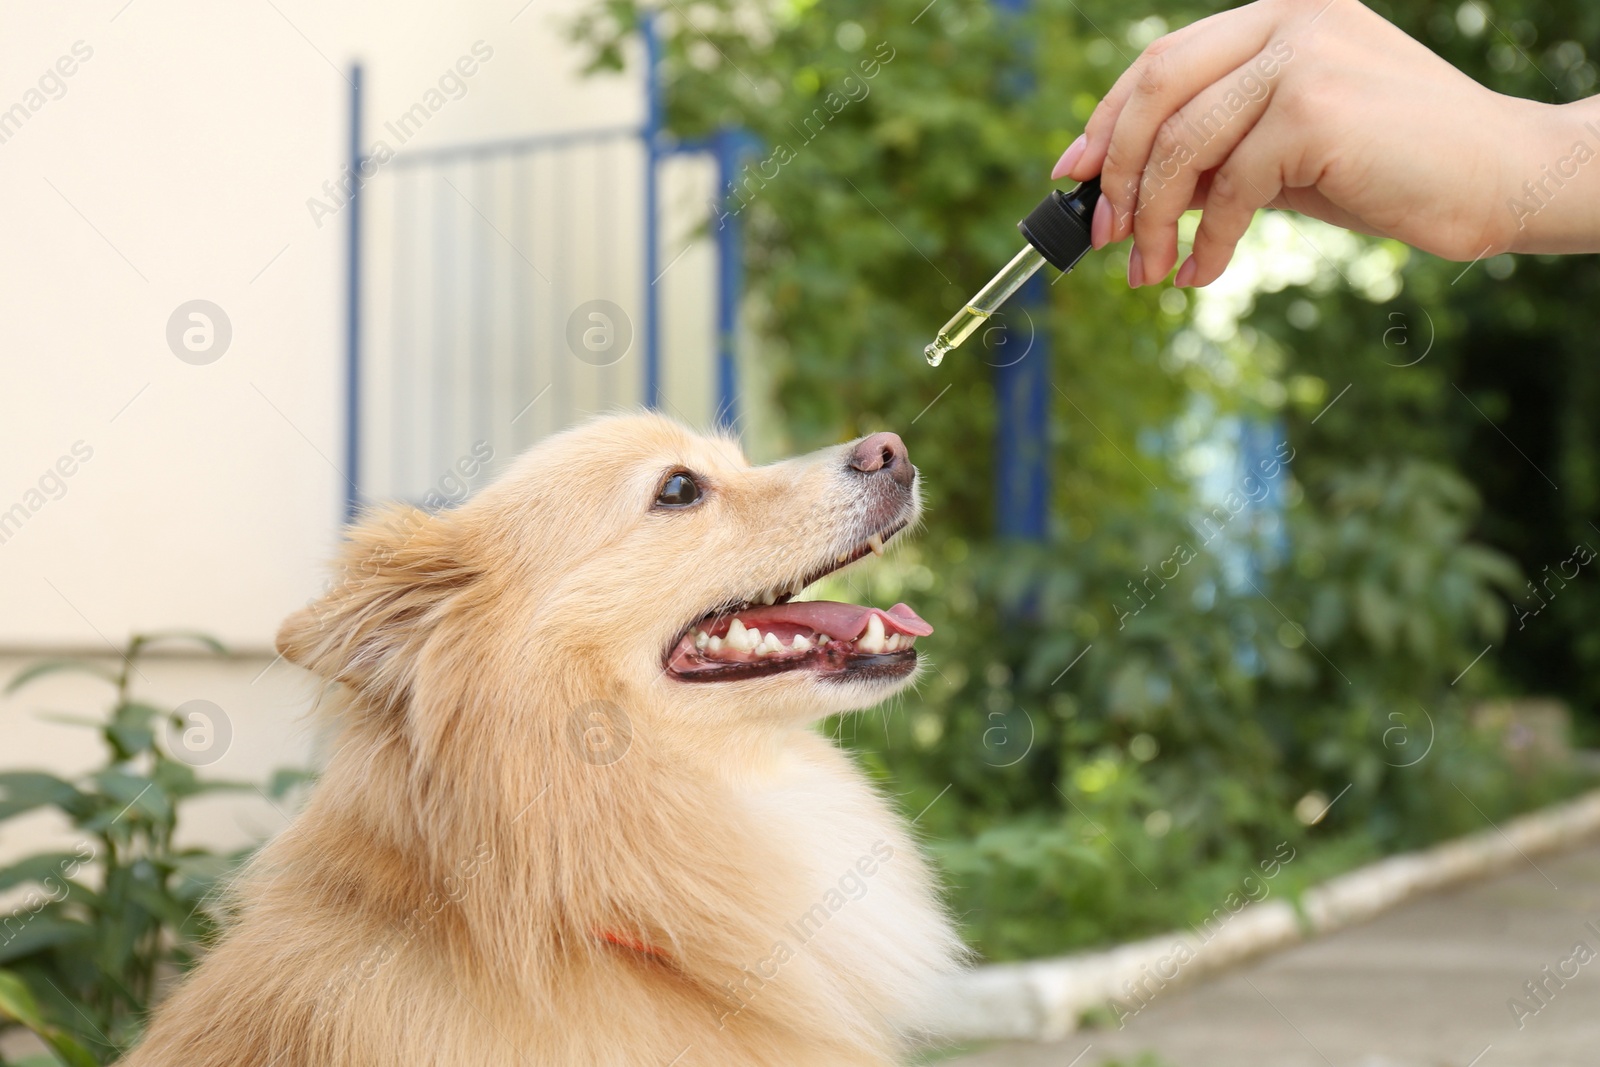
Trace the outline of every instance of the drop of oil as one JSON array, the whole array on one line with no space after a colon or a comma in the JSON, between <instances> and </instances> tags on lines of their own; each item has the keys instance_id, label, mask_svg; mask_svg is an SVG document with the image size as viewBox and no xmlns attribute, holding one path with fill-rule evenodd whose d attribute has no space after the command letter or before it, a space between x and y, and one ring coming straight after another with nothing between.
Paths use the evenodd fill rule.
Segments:
<instances>
[{"instance_id":1,"label":"drop of oil","mask_svg":"<svg viewBox=\"0 0 1600 1067\"><path fill-rule=\"evenodd\" d=\"M925 347L924 354L928 365L938 367L946 354L950 351L949 347L937 340Z\"/></svg>"}]
</instances>

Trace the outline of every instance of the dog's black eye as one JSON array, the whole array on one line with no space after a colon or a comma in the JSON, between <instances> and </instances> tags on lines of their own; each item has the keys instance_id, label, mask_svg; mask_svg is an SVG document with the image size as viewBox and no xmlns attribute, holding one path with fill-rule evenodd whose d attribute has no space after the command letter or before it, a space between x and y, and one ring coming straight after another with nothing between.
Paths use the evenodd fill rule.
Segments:
<instances>
[{"instance_id":1,"label":"dog's black eye","mask_svg":"<svg viewBox=\"0 0 1600 1067\"><path fill-rule=\"evenodd\" d=\"M656 502L660 506L681 507L694 503L700 496L700 489L691 476L683 473L677 473L668 478L657 497Z\"/></svg>"}]
</instances>

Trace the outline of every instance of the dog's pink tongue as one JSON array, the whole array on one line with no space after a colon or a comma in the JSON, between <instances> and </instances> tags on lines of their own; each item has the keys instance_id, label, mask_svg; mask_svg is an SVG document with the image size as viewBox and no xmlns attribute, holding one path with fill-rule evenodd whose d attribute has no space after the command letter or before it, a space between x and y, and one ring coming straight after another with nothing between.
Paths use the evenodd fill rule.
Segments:
<instances>
[{"instance_id":1,"label":"dog's pink tongue","mask_svg":"<svg viewBox=\"0 0 1600 1067\"><path fill-rule=\"evenodd\" d=\"M877 608L830 601L806 601L750 608L737 613L745 625L764 629L772 622L786 623L824 634L835 640L854 640L864 632L871 616L881 617L886 635L898 634L922 637L933 633L933 628L905 603L898 603L886 611Z\"/></svg>"}]
</instances>

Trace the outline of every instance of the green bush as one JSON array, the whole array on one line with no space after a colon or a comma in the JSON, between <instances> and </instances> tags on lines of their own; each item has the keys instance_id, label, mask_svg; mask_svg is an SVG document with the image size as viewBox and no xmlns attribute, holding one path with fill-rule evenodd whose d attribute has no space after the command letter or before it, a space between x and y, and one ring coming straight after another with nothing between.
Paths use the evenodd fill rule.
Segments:
<instances>
[{"instance_id":1,"label":"green bush","mask_svg":"<svg viewBox=\"0 0 1600 1067\"><path fill-rule=\"evenodd\" d=\"M220 654L224 649L211 638L190 634L156 634L132 638L116 671L87 661L45 661L19 672L6 689L11 693L46 675L69 672L101 678L112 690L112 706L104 720L72 716L64 719L96 730L105 748L102 767L73 781L39 771L0 772L0 823L42 809L55 809L69 819L80 840L71 850L33 855L0 867L0 891L28 887L20 904L0 918L0 1034L17 1025L35 1032L70 1067L108 1062L136 1038L160 980L188 967L216 930L221 911L211 894L247 853L222 854L174 844L181 806L190 799L217 790L254 790L250 784L200 780L191 767L162 750L162 727L187 728L171 711L142 701L131 691L141 657L155 644L173 640L195 641ZM280 771L268 788L278 796L301 778L297 773Z\"/></svg>"},{"instance_id":2,"label":"green bush","mask_svg":"<svg viewBox=\"0 0 1600 1067\"><path fill-rule=\"evenodd\" d=\"M1050 327L1052 530L1042 543L1010 543L994 535L997 406L991 368L1000 334L976 338L931 372L919 356L934 329L1019 246L1015 224L1045 190L1050 166L1142 43L1210 11L1200 4L1155 3L1131 18L1125 4L1040 0L1014 15L985 0L890 0L867 8L822 0L772 5L765 23L732 0L707 0L659 15L668 126L686 139L729 125L754 132L759 145L723 207L744 225L750 313L762 337L759 369L792 448L812 447L884 427L901 430L923 475L930 514L921 541L861 580L880 604L906 595L938 628L920 644L932 668L917 695L890 709L834 724L925 831L953 884L953 902L973 943L991 959L1039 955L1144 934L1207 914L1282 842L1297 851L1283 885L1291 888L1381 853L1425 843L1573 791L1578 781L1558 771L1526 779L1467 724L1475 697L1520 688L1491 658L1462 673L1506 633L1507 602L1524 583L1514 559L1479 542L1480 496L1443 427L1415 418L1413 408L1440 406L1430 379L1400 373L1388 316L1421 262L1389 244L1342 236L1346 266L1302 285L1271 276L1243 297L1227 330L1194 318L1196 296L1125 286L1126 247L1094 253L1033 312ZM1271 476L1281 507L1218 507L1189 465L1233 426L1279 425L1294 458ZM612 0L593 6L574 28L601 70L620 65L641 7ZM1325 331L1287 326L1295 300L1320 309ZM1350 376L1363 383L1321 420L1318 412ZM1028 330L1012 307L1013 343Z\"/></svg>"}]
</instances>

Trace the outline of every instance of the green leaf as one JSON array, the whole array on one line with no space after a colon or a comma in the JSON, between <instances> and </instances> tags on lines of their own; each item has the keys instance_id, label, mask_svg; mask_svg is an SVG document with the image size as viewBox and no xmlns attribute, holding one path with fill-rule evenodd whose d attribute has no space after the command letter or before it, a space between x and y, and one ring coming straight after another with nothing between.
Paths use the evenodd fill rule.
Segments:
<instances>
[{"instance_id":1,"label":"green leaf","mask_svg":"<svg viewBox=\"0 0 1600 1067\"><path fill-rule=\"evenodd\" d=\"M84 1046L66 1034L59 1031L54 1031L43 1036L46 1042L65 1062L70 1067L99 1067L100 1061Z\"/></svg>"},{"instance_id":2,"label":"green leaf","mask_svg":"<svg viewBox=\"0 0 1600 1067\"><path fill-rule=\"evenodd\" d=\"M153 719L163 718L168 713L152 705L138 701L124 701L113 710L113 720L130 728L148 726Z\"/></svg>"},{"instance_id":3,"label":"green leaf","mask_svg":"<svg viewBox=\"0 0 1600 1067\"><path fill-rule=\"evenodd\" d=\"M111 768L96 773L92 779L108 797L126 805L135 806L156 818L166 818L170 813L170 808L162 791L158 788L159 783L152 778L115 768Z\"/></svg>"},{"instance_id":4,"label":"green leaf","mask_svg":"<svg viewBox=\"0 0 1600 1067\"><path fill-rule=\"evenodd\" d=\"M34 1032L70 1067L99 1067L99 1060L82 1045L59 1029L46 1022L32 993L19 975L8 971L0 971L0 1018L9 1018Z\"/></svg>"},{"instance_id":5,"label":"green leaf","mask_svg":"<svg viewBox=\"0 0 1600 1067\"><path fill-rule=\"evenodd\" d=\"M89 941L93 935L93 928L82 922L64 919L41 913L29 917L25 915L19 918L23 925L19 931L7 932L11 939L0 943L0 963L23 958L42 950Z\"/></svg>"},{"instance_id":6,"label":"green leaf","mask_svg":"<svg viewBox=\"0 0 1600 1067\"><path fill-rule=\"evenodd\" d=\"M0 971L0 1014L37 1032L45 1029L46 1025L31 991L18 975L9 971Z\"/></svg>"},{"instance_id":7,"label":"green leaf","mask_svg":"<svg viewBox=\"0 0 1600 1067\"><path fill-rule=\"evenodd\" d=\"M0 773L0 821L40 807L54 806L70 813L82 812L86 797L73 785L55 776L43 772L15 771Z\"/></svg>"},{"instance_id":8,"label":"green leaf","mask_svg":"<svg viewBox=\"0 0 1600 1067\"><path fill-rule=\"evenodd\" d=\"M192 907L214 890L219 884L233 875L249 855L248 851L231 856L200 852L180 857L173 862L173 869L176 877L170 891L174 897L185 902Z\"/></svg>"},{"instance_id":9,"label":"green leaf","mask_svg":"<svg viewBox=\"0 0 1600 1067\"><path fill-rule=\"evenodd\" d=\"M267 786L267 792L274 799L280 799L293 789L301 784L317 782L318 776L316 772L297 768L280 768L273 772Z\"/></svg>"},{"instance_id":10,"label":"green leaf","mask_svg":"<svg viewBox=\"0 0 1600 1067\"><path fill-rule=\"evenodd\" d=\"M132 759L148 751L154 745L154 733L147 728L141 727L127 728L114 723L106 727L106 735L116 748L119 759L126 760Z\"/></svg>"},{"instance_id":11,"label":"green leaf","mask_svg":"<svg viewBox=\"0 0 1600 1067\"><path fill-rule=\"evenodd\" d=\"M53 878L59 883L72 876L66 873L70 867L74 872L87 861L81 856L71 852L35 854L0 868L0 892L25 883L41 883L47 878Z\"/></svg>"},{"instance_id":12,"label":"green leaf","mask_svg":"<svg viewBox=\"0 0 1600 1067\"><path fill-rule=\"evenodd\" d=\"M192 912L192 907L168 894L162 886L143 881L132 881L127 888L128 897L141 905L147 913L173 929L181 928Z\"/></svg>"},{"instance_id":13,"label":"green leaf","mask_svg":"<svg viewBox=\"0 0 1600 1067\"><path fill-rule=\"evenodd\" d=\"M15 692L38 678L55 673L78 673L91 675L114 685L119 681L116 673L98 664L81 660L64 659L42 661L25 668L8 683L5 689L6 694Z\"/></svg>"},{"instance_id":14,"label":"green leaf","mask_svg":"<svg viewBox=\"0 0 1600 1067\"><path fill-rule=\"evenodd\" d=\"M151 725L152 721L163 718L166 714L160 709L137 701L130 701L120 704L114 711L106 731L119 750L122 758L131 759L150 750L154 743L154 731Z\"/></svg>"},{"instance_id":15,"label":"green leaf","mask_svg":"<svg viewBox=\"0 0 1600 1067\"><path fill-rule=\"evenodd\" d=\"M177 800L188 797L217 792L237 792L254 791L257 787L250 782L220 779L201 780L192 767L177 760L162 758L157 764L152 775L154 779L168 795Z\"/></svg>"}]
</instances>

